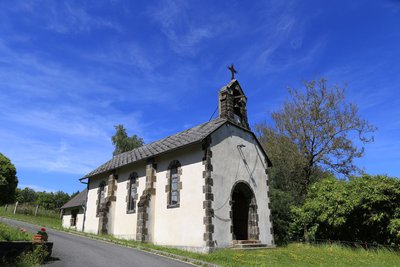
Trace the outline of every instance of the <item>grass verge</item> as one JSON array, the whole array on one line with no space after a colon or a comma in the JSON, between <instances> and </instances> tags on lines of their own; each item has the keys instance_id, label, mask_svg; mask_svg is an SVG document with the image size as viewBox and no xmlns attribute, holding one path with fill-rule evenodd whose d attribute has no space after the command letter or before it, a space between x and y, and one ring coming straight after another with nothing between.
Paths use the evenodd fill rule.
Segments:
<instances>
[{"instance_id":1,"label":"grass verge","mask_svg":"<svg viewBox=\"0 0 400 267\"><path fill-rule=\"evenodd\" d=\"M0 241L29 241L33 240L33 234L29 232L28 232L24 229L16 228L18 227L10 227L9 225L2 223L0 223Z\"/></svg>"},{"instance_id":2,"label":"grass verge","mask_svg":"<svg viewBox=\"0 0 400 267\"><path fill-rule=\"evenodd\" d=\"M53 217L40 216L36 216L24 214L13 214L11 210L5 210L5 208L4 207L0 207L0 216L2 217L6 217L12 219L28 222L29 223L38 225L42 227L49 227L54 229L61 230L63 229L61 225L61 219Z\"/></svg>"},{"instance_id":3,"label":"grass verge","mask_svg":"<svg viewBox=\"0 0 400 267\"><path fill-rule=\"evenodd\" d=\"M33 267L40 266L47 252L45 251L41 247L37 247L34 251L30 252L25 252L18 256L17 258L13 259L0 258L0 265L5 267L14 266L22 267L26 266ZM29 232L22 228L14 227L8 225L0 222L0 241L33 241L33 234Z\"/></svg>"},{"instance_id":4,"label":"grass verge","mask_svg":"<svg viewBox=\"0 0 400 267\"><path fill-rule=\"evenodd\" d=\"M223 266L230 266L234 267L245 266L358 266L400 266L400 253L384 249L372 250L365 250L361 248L353 249L337 245L310 245L297 243L286 246L273 249L243 250L220 249L208 254L204 254L186 251L174 248L149 244L145 244L131 240L119 239L109 235L97 235L72 231L74 230L62 229L64 231L125 246L152 252L171 257L176 257L182 260L189 259L196 259L195 264L202 265L207 262ZM55 223L52 221L40 221L39 217L24 215L20 215L13 217L1 214L0 211L0 216L7 217L61 230L61 222Z\"/></svg>"}]
</instances>

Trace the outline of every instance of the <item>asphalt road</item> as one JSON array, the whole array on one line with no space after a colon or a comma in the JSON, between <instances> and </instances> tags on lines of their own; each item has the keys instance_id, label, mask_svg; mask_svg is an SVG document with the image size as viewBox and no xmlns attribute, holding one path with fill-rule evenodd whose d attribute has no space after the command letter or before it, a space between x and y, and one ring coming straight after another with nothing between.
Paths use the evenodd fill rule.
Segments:
<instances>
[{"instance_id":1,"label":"asphalt road","mask_svg":"<svg viewBox=\"0 0 400 267\"><path fill-rule=\"evenodd\" d=\"M91 267L89 266L99 267L140 266L152 267L153 266L160 267L177 266L188 267L193 265L138 250L104 242L50 229L47 229L49 240L54 243L53 250L50 261L45 262L44 266L72 266L76 267L78 266ZM30 224L0 217L0 221L12 225L25 228L26 230L36 233L41 227Z\"/></svg>"}]
</instances>

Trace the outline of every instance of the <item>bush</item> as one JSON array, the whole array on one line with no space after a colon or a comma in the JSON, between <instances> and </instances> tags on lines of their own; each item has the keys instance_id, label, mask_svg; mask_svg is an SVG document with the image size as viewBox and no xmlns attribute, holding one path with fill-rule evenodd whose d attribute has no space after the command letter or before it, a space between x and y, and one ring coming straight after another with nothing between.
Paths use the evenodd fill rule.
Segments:
<instances>
[{"instance_id":1,"label":"bush","mask_svg":"<svg viewBox=\"0 0 400 267\"><path fill-rule=\"evenodd\" d=\"M301 207L293 209L295 221L291 226L293 233L311 238L353 241L358 241L396 246L400 245L400 180L396 178L390 178L386 176L376 176L364 175L361 177L352 177L348 181L342 180L338 180L333 177L323 180L312 185L309 190L307 197L304 203Z\"/></svg>"}]
</instances>

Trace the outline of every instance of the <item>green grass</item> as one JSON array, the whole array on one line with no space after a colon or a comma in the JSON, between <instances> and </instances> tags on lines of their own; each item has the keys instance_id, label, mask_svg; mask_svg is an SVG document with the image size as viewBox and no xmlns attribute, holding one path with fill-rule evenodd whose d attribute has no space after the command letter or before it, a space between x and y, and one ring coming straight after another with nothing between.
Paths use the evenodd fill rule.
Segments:
<instances>
[{"instance_id":1,"label":"green grass","mask_svg":"<svg viewBox=\"0 0 400 267\"><path fill-rule=\"evenodd\" d=\"M400 252L395 252L383 249L373 250L365 250L361 248L353 249L337 245L309 245L296 243L283 247L279 247L274 249L242 250L221 249L209 254L203 254L186 251L169 247L146 244L130 240L118 239L109 235L97 235L78 232L64 229L64 231L83 235L92 238L106 241L126 246L159 253L170 256L170 254L178 255L182 258L190 258L202 261L214 263L223 266L318 266L377 266L381 267L392 266L400 266ZM60 220L55 221L51 218L36 217L32 216L19 214L11 216L0 211L0 216L12 218L25 221L36 224L57 229L62 229Z\"/></svg>"},{"instance_id":2,"label":"green grass","mask_svg":"<svg viewBox=\"0 0 400 267\"><path fill-rule=\"evenodd\" d=\"M33 240L33 234L22 229L15 227L13 227L3 223L0 223L0 241L29 241Z\"/></svg>"},{"instance_id":3,"label":"green grass","mask_svg":"<svg viewBox=\"0 0 400 267\"><path fill-rule=\"evenodd\" d=\"M45 216L35 216L27 214L18 214L20 213L13 214L13 209L9 207L6 211L4 207L0 207L0 216L18 220L27 222L38 225L42 227L50 227L52 228L61 230L62 228L61 224L61 220L59 217L49 216L51 217Z\"/></svg>"},{"instance_id":4,"label":"green grass","mask_svg":"<svg viewBox=\"0 0 400 267\"><path fill-rule=\"evenodd\" d=\"M352 249L337 245L310 245L298 243L288 245L288 246L271 249L243 250L221 249L209 254L203 254L185 251L178 249L148 244L142 244L135 241L117 239L111 236L93 236L96 238L131 247L138 248L144 250L155 250L167 253L170 253L207 262L211 262L223 266L314 266L400 266L400 253L382 249L376 250Z\"/></svg>"},{"instance_id":5,"label":"green grass","mask_svg":"<svg viewBox=\"0 0 400 267\"><path fill-rule=\"evenodd\" d=\"M46 252L39 246L35 251L22 253L21 255L9 262L4 259L0 258L0 265L6 267L16 266L19 267L38 267L40 266ZM0 222L0 241L33 241L33 234L29 232L25 231L25 229L21 228L13 227L6 224Z\"/></svg>"}]
</instances>

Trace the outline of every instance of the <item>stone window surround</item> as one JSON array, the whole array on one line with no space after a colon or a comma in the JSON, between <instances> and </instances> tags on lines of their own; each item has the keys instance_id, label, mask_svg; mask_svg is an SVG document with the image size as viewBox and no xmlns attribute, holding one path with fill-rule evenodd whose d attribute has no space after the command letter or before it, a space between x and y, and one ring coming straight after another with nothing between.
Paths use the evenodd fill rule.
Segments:
<instances>
[{"instance_id":1,"label":"stone window surround","mask_svg":"<svg viewBox=\"0 0 400 267\"><path fill-rule=\"evenodd\" d=\"M99 217L99 213L101 212L101 208L100 205L101 205L100 201L101 195L101 191L103 191L104 193L104 200L105 202L105 191L106 183L103 179L102 181L100 181L97 192L96 209L96 217Z\"/></svg>"},{"instance_id":2,"label":"stone window surround","mask_svg":"<svg viewBox=\"0 0 400 267\"><path fill-rule=\"evenodd\" d=\"M180 191L182 188L182 184L181 180L182 170L180 162L178 160L174 160L172 161L171 161L166 172L167 184L165 187L165 191L167 194L167 208L176 208L180 207ZM178 203L176 204L171 204L171 196L172 188L171 181L172 183L171 169L174 169L172 168L177 168L177 197Z\"/></svg>"},{"instance_id":3,"label":"stone window surround","mask_svg":"<svg viewBox=\"0 0 400 267\"><path fill-rule=\"evenodd\" d=\"M129 209L130 207L130 203L131 197L130 199L131 191L131 184L134 179L135 183L136 189L137 191L139 187L139 181L138 176L136 172L132 172L129 176L127 183L127 192L126 201L127 205L126 212L128 214L135 213L136 211L136 203L138 199L138 192L136 192L136 193L133 200L133 209Z\"/></svg>"}]
</instances>

